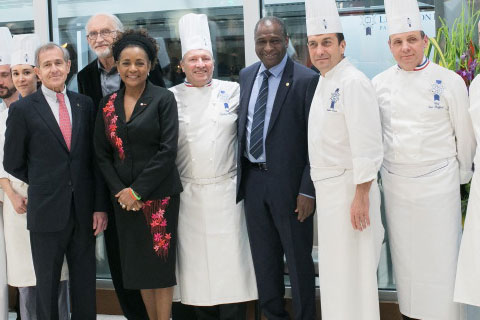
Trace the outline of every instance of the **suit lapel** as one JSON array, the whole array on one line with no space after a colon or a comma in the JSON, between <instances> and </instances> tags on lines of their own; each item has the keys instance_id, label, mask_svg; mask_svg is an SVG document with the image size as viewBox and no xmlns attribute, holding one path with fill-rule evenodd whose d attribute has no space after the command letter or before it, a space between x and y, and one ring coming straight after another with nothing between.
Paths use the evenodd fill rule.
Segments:
<instances>
[{"instance_id":1,"label":"suit lapel","mask_svg":"<svg viewBox=\"0 0 480 320\"><path fill-rule=\"evenodd\" d=\"M33 106L38 112L40 116L44 121L52 132L66 150L67 152L68 150L67 146L58 124L51 109L42 92L41 89L38 89L34 97L37 103L34 103Z\"/></svg>"},{"instance_id":2,"label":"suit lapel","mask_svg":"<svg viewBox=\"0 0 480 320\"><path fill-rule=\"evenodd\" d=\"M79 137L78 136L80 127L81 109L82 107L79 102L77 98L70 93L72 92L67 91L67 94L70 102L72 117L71 121L72 125L71 149L71 151L73 150L77 143Z\"/></svg>"},{"instance_id":3,"label":"suit lapel","mask_svg":"<svg viewBox=\"0 0 480 320\"><path fill-rule=\"evenodd\" d=\"M249 103L251 96L251 94L255 80L257 74L261 64L259 62L258 65L250 74L247 74L243 82L246 87L244 93L241 98L240 104L241 108L241 112L239 116L239 141L243 142L243 138L245 134L246 126L248 111Z\"/></svg>"},{"instance_id":4,"label":"suit lapel","mask_svg":"<svg viewBox=\"0 0 480 320\"><path fill-rule=\"evenodd\" d=\"M91 88L95 95L95 101L99 101L103 98L103 94L101 85L100 76L100 71L98 65L98 57L96 61L95 59L95 64L93 70L93 76L90 78L91 82ZM98 105L94 106L97 110L98 106Z\"/></svg>"},{"instance_id":5,"label":"suit lapel","mask_svg":"<svg viewBox=\"0 0 480 320\"><path fill-rule=\"evenodd\" d=\"M146 87L143 93L136 103L136 104L133 111L129 121L132 121L147 108L148 104L152 101L153 97L151 93L152 93L152 89L151 91L153 85L149 82L147 82Z\"/></svg>"},{"instance_id":6,"label":"suit lapel","mask_svg":"<svg viewBox=\"0 0 480 320\"><path fill-rule=\"evenodd\" d=\"M277 92L274 102L267 132L267 137L273 126L279 114L282 107L283 107L283 103L292 84L293 78L293 63L291 59L287 57L287 60L279 86Z\"/></svg>"}]
</instances>

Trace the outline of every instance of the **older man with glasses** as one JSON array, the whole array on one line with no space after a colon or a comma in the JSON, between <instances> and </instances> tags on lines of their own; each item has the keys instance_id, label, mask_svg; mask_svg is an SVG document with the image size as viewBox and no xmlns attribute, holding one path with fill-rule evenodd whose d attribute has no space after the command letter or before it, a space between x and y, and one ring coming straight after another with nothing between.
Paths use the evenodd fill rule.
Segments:
<instances>
[{"instance_id":1,"label":"older man with glasses","mask_svg":"<svg viewBox=\"0 0 480 320\"><path fill-rule=\"evenodd\" d=\"M115 64L111 48L119 33L123 32L124 28L122 23L116 16L109 14L101 13L91 17L86 24L87 40L92 51L96 54L97 58L80 71L77 77L79 93L84 94L92 98L96 110L101 99L105 96L120 89L123 85ZM109 221L109 226L104 233L109 265L113 282L120 304L125 316L128 319L140 320L148 318L139 290L128 290L123 288L122 273L120 263L118 237L116 233L115 221L113 213L113 208L110 207L108 211ZM150 72L149 79L154 85L165 87L161 70L157 65Z\"/></svg>"}]
</instances>

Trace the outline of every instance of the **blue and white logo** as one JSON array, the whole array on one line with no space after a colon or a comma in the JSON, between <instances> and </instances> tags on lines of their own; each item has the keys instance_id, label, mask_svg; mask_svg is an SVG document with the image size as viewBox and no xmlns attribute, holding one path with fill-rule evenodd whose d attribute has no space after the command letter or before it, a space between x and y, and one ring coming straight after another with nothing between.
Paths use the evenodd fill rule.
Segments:
<instances>
[{"instance_id":1,"label":"blue and white logo","mask_svg":"<svg viewBox=\"0 0 480 320\"><path fill-rule=\"evenodd\" d=\"M410 17L408 17L407 20L407 22L410 28L412 27L412 25Z\"/></svg>"},{"instance_id":2,"label":"blue and white logo","mask_svg":"<svg viewBox=\"0 0 480 320\"><path fill-rule=\"evenodd\" d=\"M327 30L328 28L328 23L326 19L323 19L324 29Z\"/></svg>"},{"instance_id":3,"label":"blue and white logo","mask_svg":"<svg viewBox=\"0 0 480 320\"><path fill-rule=\"evenodd\" d=\"M335 104L339 101L340 97L339 87L333 93L331 93L330 102L331 100L330 108L326 110L328 111L337 112L337 110L335 108Z\"/></svg>"},{"instance_id":4,"label":"blue and white logo","mask_svg":"<svg viewBox=\"0 0 480 320\"><path fill-rule=\"evenodd\" d=\"M436 80L432 85L431 91L433 94L434 101L434 105L433 108L434 108L440 109L444 107L440 105L440 99L445 89L444 85L442 84L442 80Z\"/></svg>"},{"instance_id":5,"label":"blue and white logo","mask_svg":"<svg viewBox=\"0 0 480 320\"><path fill-rule=\"evenodd\" d=\"M223 105L224 110L223 110L222 114L225 115L230 113L230 107L228 103L229 97L229 96L226 91L222 90L221 90L218 95L219 102Z\"/></svg>"}]
</instances>

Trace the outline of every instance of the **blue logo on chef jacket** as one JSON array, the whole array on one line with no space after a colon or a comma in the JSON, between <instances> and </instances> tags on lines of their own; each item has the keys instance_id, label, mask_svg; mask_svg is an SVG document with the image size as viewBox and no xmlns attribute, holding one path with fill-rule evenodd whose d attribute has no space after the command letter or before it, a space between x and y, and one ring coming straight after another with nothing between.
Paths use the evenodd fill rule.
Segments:
<instances>
[{"instance_id":1,"label":"blue logo on chef jacket","mask_svg":"<svg viewBox=\"0 0 480 320\"><path fill-rule=\"evenodd\" d=\"M323 19L323 21L324 29L327 30L328 28L328 24L326 19Z\"/></svg>"},{"instance_id":2,"label":"blue logo on chef jacket","mask_svg":"<svg viewBox=\"0 0 480 320\"><path fill-rule=\"evenodd\" d=\"M229 96L226 91L222 90L219 93L218 98L220 103L223 107L223 109L221 113L221 115L226 115L230 114L230 107L228 102L229 98Z\"/></svg>"},{"instance_id":3,"label":"blue logo on chef jacket","mask_svg":"<svg viewBox=\"0 0 480 320\"><path fill-rule=\"evenodd\" d=\"M443 106L441 106L440 101L441 96L443 93L445 89L444 85L442 84L442 80L437 80L432 84L432 88L431 91L433 94L434 105L433 106L429 106L429 108L439 109L443 109Z\"/></svg>"},{"instance_id":4,"label":"blue logo on chef jacket","mask_svg":"<svg viewBox=\"0 0 480 320\"><path fill-rule=\"evenodd\" d=\"M331 102L330 107L326 110L332 112L337 112L337 110L335 108L335 104L339 101L340 97L339 87L332 93L331 94L330 100Z\"/></svg>"}]
</instances>

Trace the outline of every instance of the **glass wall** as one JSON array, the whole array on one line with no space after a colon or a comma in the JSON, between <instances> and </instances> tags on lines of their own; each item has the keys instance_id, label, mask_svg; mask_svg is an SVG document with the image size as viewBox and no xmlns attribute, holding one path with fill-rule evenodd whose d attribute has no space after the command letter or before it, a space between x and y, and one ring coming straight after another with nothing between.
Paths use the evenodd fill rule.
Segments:
<instances>
[{"instance_id":1,"label":"glass wall","mask_svg":"<svg viewBox=\"0 0 480 320\"><path fill-rule=\"evenodd\" d=\"M34 31L33 12L33 0L5 0L0 2L0 27L9 27L10 31L12 35L28 33L32 33Z\"/></svg>"}]
</instances>

